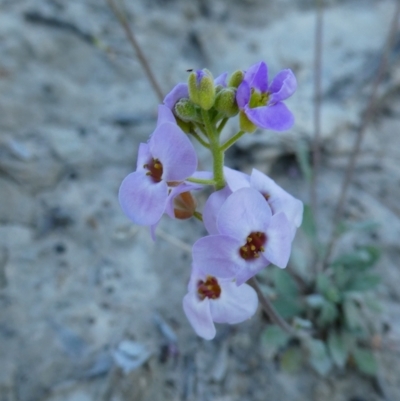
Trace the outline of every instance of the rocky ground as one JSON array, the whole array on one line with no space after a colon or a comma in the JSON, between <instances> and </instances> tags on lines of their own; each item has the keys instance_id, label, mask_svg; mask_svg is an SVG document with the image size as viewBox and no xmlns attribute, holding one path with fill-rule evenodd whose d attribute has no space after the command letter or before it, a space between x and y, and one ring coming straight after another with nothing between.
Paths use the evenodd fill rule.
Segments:
<instances>
[{"instance_id":1,"label":"rocky ground","mask_svg":"<svg viewBox=\"0 0 400 401\"><path fill-rule=\"evenodd\" d=\"M156 243L151 240L148 230L133 226L120 210L116 196L121 179L135 168L137 147L154 129L158 102L118 23L104 0L0 0L0 401L179 400L375 401L384 399L372 381L354 372L336 372L324 380L307 367L295 375L286 374L266 358L261 334L266 325L261 313L246 323L234 327L220 326L216 340L208 343L196 337L183 314L181 304L190 270L190 244L205 232L198 223L163 220ZM315 11L312 0L245 0L191 1L176 0L126 1L126 10L133 28L165 92L187 77L186 69L207 67L216 75L266 60L273 74L284 68L292 68L298 77L299 89L288 103L296 116L295 129L283 134L257 133L242 140L228 155L228 163L247 171L254 166L270 174L288 190L308 203L308 187L293 156L301 140L308 144L313 133L313 58ZM379 62L379 58L394 9L394 0L344 1L328 1L324 22L322 135L323 141L322 165L319 177L319 222L323 238L329 230L329 219L343 176L343 172ZM399 35L379 94L378 108L366 136L345 213L349 221L376 220L380 226L369 240L382 247L383 256L376 269L384 278L377 294L384 305L380 319L388 327L383 347L377 354L387 400L400 400L400 343L400 271L398 267L400 227L400 135L400 46ZM208 168L210 160L206 153L200 152L200 166ZM366 240L352 236L341 245ZM233 133L234 125L229 125L226 134Z\"/></svg>"}]
</instances>

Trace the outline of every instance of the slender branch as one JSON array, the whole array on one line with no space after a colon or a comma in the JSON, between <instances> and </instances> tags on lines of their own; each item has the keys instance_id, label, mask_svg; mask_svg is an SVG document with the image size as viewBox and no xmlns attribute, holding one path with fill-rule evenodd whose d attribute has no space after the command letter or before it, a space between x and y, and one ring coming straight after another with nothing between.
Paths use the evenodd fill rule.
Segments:
<instances>
[{"instance_id":1,"label":"slender branch","mask_svg":"<svg viewBox=\"0 0 400 401\"><path fill-rule=\"evenodd\" d=\"M321 78L322 64L323 20L323 8L324 10L323 0L316 0L317 5L315 33L314 64L314 110L313 114L314 120L313 161L313 170L311 178L310 191L310 201L311 207L315 221L318 221L317 214L317 206L318 202L317 195L317 179L319 170L321 153L320 148L321 114Z\"/></svg>"},{"instance_id":2,"label":"slender branch","mask_svg":"<svg viewBox=\"0 0 400 401\"><path fill-rule=\"evenodd\" d=\"M230 118L224 118L220 123L218 127L217 128L218 133L221 133L222 129L224 128L226 124L229 119Z\"/></svg>"},{"instance_id":3,"label":"slender branch","mask_svg":"<svg viewBox=\"0 0 400 401\"><path fill-rule=\"evenodd\" d=\"M210 149L210 147L209 143L208 143L200 137L200 135L194 131L190 131L189 134L193 136L201 145L209 149Z\"/></svg>"},{"instance_id":4,"label":"slender branch","mask_svg":"<svg viewBox=\"0 0 400 401\"><path fill-rule=\"evenodd\" d=\"M127 38L129 42L130 42L136 53L140 63L146 74L157 96L162 103L164 96L160 86L157 81L148 61L145 56L131 29L126 17L116 5L114 0L106 0L109 6L113 12L123 28L125 32Z\"/></svg>"},{"instance_id":5,"label":"slender branch","mask_svg":"<svg viewBox=\"0 0 400 401\"><path fill-rule=\"evenodd\" d=\"M193 216L200 221L203 222L203 217L201 213L196 211L193 213Z\"/></svg>"},{"instance_id":6,"label":"slender branch","mask_svg":"<svg viewBox=\"0 0 400 401\"><path fill-rule=\"evenodd\" d=\"M216 181L214 180L201 179L199 178L190 177L185 180L187 181L200 184L207 185L216 185Z\"/></svg>"},{"instance_id":7,"label":"slender branch","mask_svg":"<svg viewBox=\"0 0 400 401\"><path fill-rule=\"evenodd\" d=\"M237 140L241 138L246 132L244 131L240 131L237 133L223 144L222 146L221 144L220 150L224 152L228 149L235 143L237 142Z\"/></svg>"},{"instance_id":8,"label":"slender branch","mask_svg":"<svg viewBox=\"0 0 400 401\"><path fill-rule=\"evenodd\" d=\"M264 295L260 287L256 278L253 277L247 282L252 286L256 292L258 296L260 302L264 310L273 323L274 323L287 333L292 336L297 337L299 333L290 326L278 313L270 302L268 298Z\"/></svg>"},{"instance_id":9,"label":"slender branch","mask_svg":"<svg viewBox=\"0 0 400 401\"><path fill-rule=\"evenodd\" d=\"M208 111L202 109L202 114L203 120L205 127L210 143L210 148L213 158L213 177L215 181L215 186L216 190L222 189L225 185L225 181L223 172L224 160L224 152L220 150L219 138L219 134L216 129L214 125L211 123L210 118Z\"/></svg>"},{"instance_id":10,"label":"slender branch","mask_svg":"<svg viewBox=\"0 0 400 401\"><path fill-rule=\"evenodd\" d=\"M377 74L374 81L370 97L357 133L356 140L347 167L345 177L335 211L333 219L335 226L328 243L327 250L322 265L323 268L327 266L333 249L338 237L337 223L341 220L343 212L344 204L349 186L352 180L355 168L356 161L360 151L362 141L363 141L366 129L372 118L377 98L377 91L386 70L389 53L393 45L397 30L400 13L400 1L397 1L395 10L386 42Z\"/></svg>"}]
</instances>

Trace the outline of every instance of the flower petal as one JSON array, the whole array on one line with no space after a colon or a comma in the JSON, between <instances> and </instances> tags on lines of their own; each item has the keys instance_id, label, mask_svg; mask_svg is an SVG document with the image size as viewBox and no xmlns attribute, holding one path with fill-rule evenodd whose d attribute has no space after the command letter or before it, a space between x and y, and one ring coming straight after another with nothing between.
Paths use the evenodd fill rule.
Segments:
<instances>
[{"instance_id":1,"label":"flower petal","mask_svg":"<svg viewBox=\"0 0 400 401\"><path fill-rule=\"evenodd\" d=\"M149 141L150 150L154 158L159 159L163 166L163 174L162 179L168 181L181 181L192 175L195 171L197 166L197 156L194 147L188 138L178 126L167 121L156 128Z\"/></svg>"},{"instance_id":2,"label":"flower petal","mask_svg":"<svg viewBox=\"0 0 400 401\"><path fill-rule=\"evenodd\" d=\"M167 107L163 105L159 105L158 108L158 113L157 126L158 126L166 122L170 122L171 123L176 124L176 120L171 110Z\"/></svg>"},{"instance_id":3,"label":"flower petal","mask_svg":"<svg viewBox=\"0 0 400 401\"><path fill-rule=\"evenodd\" d=\"M228 236L220 235L211 235L199 239L193 246L192 252L194 265L199 266L204 273L223 278L234 278L239 269L246 268L246 261L240 257L239 250L242 243L236 239Z\"/></svg>"},{"instance_id":4,"label":"flower petal","mask_svg":"<svg viewBox=\"0 0 400 401\"><path fill-rule=\"evenodd\" d=\"M156 223L161 217L165 209L167 200L168 190L167 184L162 181L158 183L154 183L150 177L143 172L138 171L130 174L125 178L121 184L119 191L119 200L121 207L126 215L135 223L139 225L151 225Z\"/></svg>"},{"instance_id":5,"label":"flower petal","mask_svg":"<svg viewBox=\"0 0 400 401\"><path fill-rule=\"evenodd\" d=\"M175 214L174 209L175 209L174 202L175 198L181 194L185 192L189 192L193 190L198 190L203 188L203 186L199 184L187 182L184 182L177 186L172 188L168 196L167 201L165 213L169 215L171 218L175 218Z\"/></svg>"},{"instance_id":6,"label":"flower petal","mask_svg":"<svg viewBox=\"0 0 400 401\"><path fill-rule=\"evenodd\" d=\"M177 102L182 98L189 98L188 85L185 83L178 83L166 96L164 99L164 103L166 107L167 107L171 110L174 110L174 107Z\"/></svg>"},{"instance_id":7,"label":"flower petal","mask_svg":"<svg viewBox=\"0 0 400 401\"><path fill-rule=\"evenodd\" d=\"M278 213L273 216L266 232L267 236L267 240L265 248L264 257L272 263L281 268L285 268L289 260L291 249L291 242L293 237L290 223L288 221L284 213Z\"/></svg>"},{"instance_id":8,"label":"flower petal","mask_svg":"<svg viewBox=\"0 0 400 401\"><path fill-rule=\"evenodd\" d=\"M289 110L283 102L279 102L273 105L253 108L245 107L245 113L251 122L261 128L274 130L277 131L284 131L289 129L293 126L294 122L294 116Z\"/></svg>"},{"instance_id":9,"label":"flower petal","mask_svg":"<svg viewBox=\"0 0 400 401\"><path fill-rule=\"evenodd\" d=\"M247 236L252 232L262 231L263 233L270 221L272 214L270 207L261 194L257 190L250 188L241 188L228 197L228 198L221 208L217 220L217 228L221 234L228 235L238 239L242 245Z\"/></svg>"},{"instance_id":10,"label":"flower petal","mask_svg":"<svg viewBox=\"0 0 400 401\"><path fill-rule=\"evenodd\" d=\"M244 80L248 82L250 87L257 89L264 94L268 88L268 70L267 66L265 62L262 61L250 67L245 73Z\"/></svg>"},{"instance_id":11,"label":"flower petal","mask_svg":"<svg viewBox=\"0 0 400 401\"><path fill-rule=\"evenodd\" d=\"M189 292L183 299L183 308L186 315L190 323L197 334L207 340L211 340L215 337L216 331L211 315L210 306L210 300L207 298L201 301L194 292Z\"/></svg>"},{"instance_id":12,"label":"flower petal","mask_svg":"<svg viewBox=\"0 0 400 401\"><path fill-rule=\"evenodd\" d=\"M226 81L228 73L229 72L224 72L224 73L220 75L216 78L214 79L214 83L217 87L217 85L222 85L220 86L226 87L227 85Z\"/></svg>"},{"instance_id":13,"label":"flower petal","mask_svg":"<svg viewBox=\"0 0 400 401\"><path fill-rule=\"evenodd\" d=\"M211 315L213 320L218 323L225 323L234 324L242 322L253 316L257 309L258 303L258 298L254 289L246 284L238 286L233 281L227 282L223 282L219 279L219 283L221 288L221 297L215 300L210 300Z\"/></svg>"},{"instance_id":14,"label":"flower petal","mask_svg":"<svg viewBox=\"0 0 400 401\"><path fill-rule=\"evenodd\" d=\"M271 92L270 103L276 103L284 100L290 97L296 91L297 87L297 81L293 73L290 69L285 69L277 74L271 84L269 88L270 94Z\"/></svg>"},{"instance_id":15,"label":"flower petal","mask_svg":"<svg viewBox=\"0 0 400 401\"><path fill-rule=\"evenodd\" d=\"M248 175L236 170L226 167L224 167L224 176L227 184L231 190L233 192L234 192L239 189L245 187L250 187L250 181L249 183L250 178Z\"/></svg>"},{"instance_id":16,"label":"flower petal","mask_svg":"<svg viewBox=\"0 0 400 401\"><path fill-rule=\"evenodd\" d=\"M246 81L242 81L242 82L239 86L236 93L236 99L238 106L240 109L244 109L247 104L249 103L251 94L251 90L248 82Z\"/></svg>"},{"instance_id":17,"label":"flower petal","mask_svg":"<svg viewBox=\"0 0 400 401\"><path fill-rule=\"evenodd\" d=\"M222 189L211 194L207 200L204 207L203 212L203 222L209 234L219 234L217 226L217 216L223 204L232 192L227 185L226 187Z\"/></svg>"},{"instance_id":18,"label":"flower petal","mask_svg":"<svg viewBox=\"0 0 400 401\"><path fill-rule=\"evenodd\" d=\"M149 145L146 143L140 143L139 145L137 161L137 171L147 171L144 167L144 165L150 162L152 158L152 156L150 152Z\"/></svg>"},{"instance_id":19,"label":"flower petal","mask_svg":"<svg viewBox=\"0 0 400 401\"><path fill-rule=\"evenodd\" d=\"M276 182L266 175L256 169L253 169L250 179L251 187L256 189L264 195L269 195L268 202L274 215L280 212L284 212L289 221L297 227L301 225L303 213L303 203L299 200L295 198L278 185Z\"/></svg>"},{"instance_id":20,"label":"flower petal","mask_svg":"<svg viewBox=\"0 0 400 401\"><path fill-rule=\"evenodd\" d=\"M246 281L253 277L260 271L270 264L270 262L262 255L261 254L259 259L257 259L257 263L248 263L246 269L244 269L240 270L236 276L236 285L239 286L243 285Z\"/></svg>"}]
</instances>

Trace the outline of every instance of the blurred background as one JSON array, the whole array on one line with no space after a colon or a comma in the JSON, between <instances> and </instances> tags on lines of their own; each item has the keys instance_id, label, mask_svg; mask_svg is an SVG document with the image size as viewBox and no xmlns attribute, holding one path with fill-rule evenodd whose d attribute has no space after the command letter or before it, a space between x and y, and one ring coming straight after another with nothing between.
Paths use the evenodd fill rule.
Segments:
<instances>
[{"instance_id":1,"label":"blurred background","mask_svg":"<svg viewBox=\"0 0 400 401\"><path fill-rule=\"evenodd\" d=\"M206 232L197 221L178 222L163 218L156 243L151 240L148 229L134 226L121 211L116 197L121 180L135 168L138 143L146 141L155 127L158 101L135 54L105 0L0 0L0 401L105 401L178 400L367 401L400 399L400 273L398 263L400 255L400 38L398 30L389 55L388 68L378 89L373 118L366 131L344 214L347 222L376 221L378 226L372 232L348 234L333 252L367 241L381 248L383 254L375 270L383 277L377 293L382 305L377 330L384 330L384 341L376 354L385 391L372 380L354 371L335 372L323 379L306 365L293 375L281 370L277 362L268 358L268 345L262 340L266 321L261 311L248 322L235 326L219 326L217 338L210 343L197 338L183 314L181 304L190 272L190 245ZM268 63L271 77L282 69L291 68L295 73L300 87L287 103L297 118L293 130L285 133L257 132L244 138L227 153L227 165L249 172L254 167L270 175L290 193L309 204L309 184L299 163L299 149L310 149L314 132L313 117L316 2L312 0L126 0L122 7L164 93L187 78L187 69L209 68L214 75L246 68L262 59ZM375 78L394 9L395 0L326 0L323 21L321 141L321 165L318 172L318 223L321 239L328 239L334 207L344 175L345 167ZM311 262L299 234L293 252L294 264L306 270ZM210 169L210 157L199 148L200 169ZM236 120L226 127L226 136L236 133ZM200 206L207 197L198 195Z\"/></svg>"}]
</instances>

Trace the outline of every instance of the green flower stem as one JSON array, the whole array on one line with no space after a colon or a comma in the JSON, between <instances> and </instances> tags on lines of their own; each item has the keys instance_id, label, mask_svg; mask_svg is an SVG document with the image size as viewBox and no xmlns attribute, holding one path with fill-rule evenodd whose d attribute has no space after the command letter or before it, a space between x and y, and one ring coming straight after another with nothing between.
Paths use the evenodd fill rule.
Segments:
<instances>
[{"instance_id":1,"label":"green flower stem","mask_svg":"<svg viewBox=\"0 0 400 401\"><path fill-rule=\"evenodd\" d=\"M224 151L220 149L219 138L219 134L215 126L211 122L210 115L207 110L202 109L202 115L204 124L209 140L210 146L210 150L212 154L213 160L213 172L216 190L219 190L225 187L225 183L223 171L224 161Z\"/></svg>"},{"instance_id":2,"label":"green flower stem","mask_svg":"<svg viewBox=\"0 0 400 401\"><path fill-rule=\"evenodd\" d=\"M194 122L193 123L199 131L207 137L207 135L204 125L202 123L198 123Z\"/></svg>"},{"instance_id":3,"label":"green flower stem","mask_svg":"<svg viewBox=\"0 0 400 401\"><path fill-rule=\"evenodd\" d=\"M203 222L203 217L201 213L196 211L193 213L193 216L199 220L199 221Z\"/></svg>"},{"instance_id":4,"label":"green flower stem","mask_svg":"<svg viewBox=\"0 0 400 401\"><path fill-rule=\"evenodd\" d=\"M221 151L224 152L230 147L247 132L243 131L240 131L237 133L231 138L224 143L220 148Z\"/></svg>"},{"instance_id":5,"label":"green flower stem","mask_svg":"<svg viewBox=\"0 0 400 401\"><path fill-rule=\"evenodd\" d=\"M212 179L213 180L202 179L191 177L189 178L187 178L186 181L187 181L204 185L216 185L216 181Z\"/></svg>"},{"instance_id":6,"label":"green flower stem","mask_svg":"<svg viewBox=\"0 0 400 401\"><path fill-rule=\"evenodd\" d=\"M203 139L201 138L199 134L194 131L190 131L190 135L191 135L203 146L209 149L210 149L210 145Z\"/></svg>"},{"instance_id":7,"label":"green flower stem","mask_svg":"<svg viewBox=\"0 0 400 401\"><path fill-rule=\"evenodd\" d=\"M226 124L229 119L230 118L224 118L221 122L217 128L218 133L221 133L222 129L224 128Z\"/></svg>"}]
</instances>

